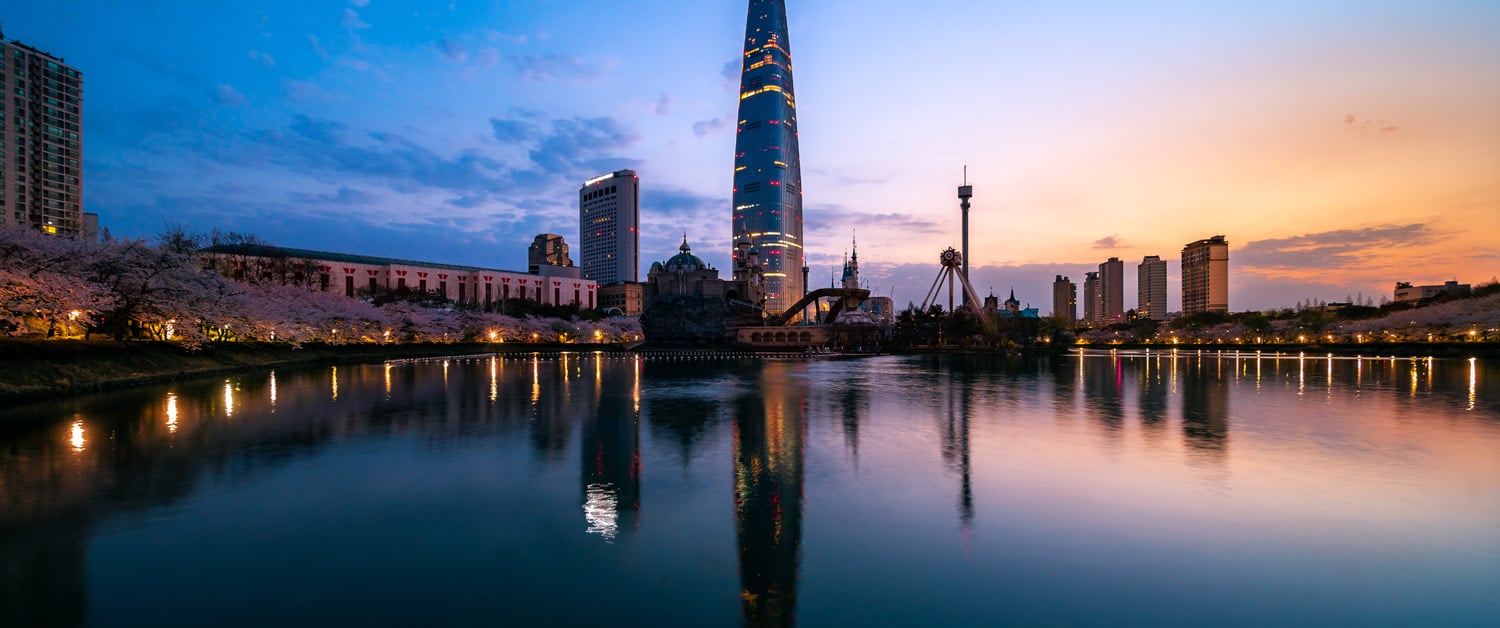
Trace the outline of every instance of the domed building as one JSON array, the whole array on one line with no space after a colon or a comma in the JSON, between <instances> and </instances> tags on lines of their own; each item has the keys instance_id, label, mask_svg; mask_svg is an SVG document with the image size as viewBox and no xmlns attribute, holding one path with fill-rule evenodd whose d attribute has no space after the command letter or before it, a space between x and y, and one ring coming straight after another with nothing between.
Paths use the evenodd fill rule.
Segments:
<instances>
[{"instance_id":1,"label":"domed building","mask_svg":"<svg viewBox=\"0 0 1500 628\"><path fill-rule=\"evenodd\" d=\"M670 344L698 344L727 342L732 327L756 324L762 319L762 275L757 252L748 237L742 236L736 240L734 279L720 279L719 270L694 255L685 234L678 253L664 262L653 262L648 272L643 294L646 310L641 320L649 341Z\"/></svg>"}]
</instances>

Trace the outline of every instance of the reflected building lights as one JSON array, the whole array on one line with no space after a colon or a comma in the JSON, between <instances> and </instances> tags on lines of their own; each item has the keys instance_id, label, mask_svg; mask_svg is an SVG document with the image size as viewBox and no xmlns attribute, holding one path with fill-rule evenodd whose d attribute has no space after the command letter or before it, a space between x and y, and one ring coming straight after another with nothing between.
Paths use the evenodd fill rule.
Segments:
<instances>
[{"instance_id":1,"label":"reflected building lights","mask_svg":"<svg viewBox=\"0 0 1500 628\"><path fill-rule=\"evenodd\" d=\"M278 396L277 389L277 384L275 371L271 371L269 374L269 399L271 403L272 411L274 412Z\"/></svg>"},{"instance_id":2,"label":"reflected building lights","mask_svg":"<svg viewBox=\"0 0 1500 628\"><path fill-rule=\"evenodd\" d=\"M449 377L449 360L444 360L442 364L443 381L443 385L444 391L448 391Z\"/></svg>"},{"instance_id":3,"label":"reflected building lights","mask_svg":"<svg viewBox=\"0 0 1500 628\"><path fill-rule=\"evenodd\" d=\"M618 499L612 486L608 484L590 484L586 490L586 500L583 508L587 525L586 533L599 535L612 544L618 533Z\"/></svg>"},{"instance_id":4,"label":"reflected building lights","mask_svg":"<svg viewBox=\"0 0 1500 628\"><path fill-rule=\"evenodd\" d=\"M634 359L634 380L632 390L633 409L636 415L640 414L641 392L641 358L637 355Z\"/></svg>"},{"instance_id":5,"label":"reflected building lights","mask_svg":"<svg viewBox=\"0 0 1500 628\"><path fill-rule=\"evenodd\" d=\"M169 432L176 432L178 425L178 416L177 397L175 393L168 393L166 409L167 418L166 425Z\"/></svg>"},{"instance_id":6,"label":"reflected building lights","mask_svg":"<svg viewBox=\"0 0 1500 628\"><path fill-rule=\"evenodd\" d=\"M226 381L224 388L224 395L225 417L232 417L234 409L234 404L233 387L231 383Z\"/></svg>"},{"instance_id":7,"label":"reflected building lights","mask_svg":"<svg viewBox=\"0 0 1500 628\"><path fill-rule=\"evenodd\" d=\"M1419 366L1415 359L1410 362L1410 396L1414 397L1417 395L1419 382Z\"/></svg>"},{"instance_id":8,"label":"reflected building lights","mask_svg":"<svg viewBox=\"0 0 1500 628\"><path fill-rule=\"evenodd\" d=\"M1299 353L1298 394L1301 397L1305 391L1305 353Z\"/></svg>"},{"instance_id":9,"label":"reflected building lights","mask_svg":"<svg viewBox=\"0 0 1500 628\"><path fill-rule=\"evenodd\" d=\"M83 452L85 448L86 442L84 426L82 420L76 420L71 424L69 442L74 452L79 453Z\"/></svg>"},{"instance_id":10,"label":"reflected building lights","mask_svg":"<svg viewBox=\"0 0 1500 628\"><path fill-rule=\"evenodd\" d=\"M532 364L533 368L533 372L532 393L531 400L533 407L538 406L540 399L539 360L539 356L534 356Z\"/></svg>"},{"instance_id":11,"label":"reflected building lights","mask_svg":"<svg viewBox=\"0 0 1500 628\"><path fill-rule=\"evenodd\" d=\"M1470 371L1469 378L1468 410L1475 410L1477 399L1477 358L1469 358Z\"/></svg>"},{"instance_id":12,"label":"reflected building lights","mask_svg":"<svg viewBox=\"0 0 1500 628\"><path fill-rule=\"evenodd\" d=\"M338 371L336 366L333 366L331 372L331 397L332 401L338 401L339 392Z\"/></svg>"},{"instance_id":13,"label":"reflected building lights","mask_svg":"<svg viewBox=\"0 0 1500 628\"><path fill-rule=\"evenodd\" d=\"M498 358L493 356L490 359L489 369L490 373L490 384L489 399L492 403L498 400Z\"/></svg>"},{"instance_id":14,"label":"reflected building lights","mask_svg":"<svg viewBox=\"0 0 1500 628\"><path fill-rule=\"evenodd\" d=\"M384 366L384 387L386 398L389 399L392 391L392 371L393 365L387 362Z\"/></svg>"}]
</instances>

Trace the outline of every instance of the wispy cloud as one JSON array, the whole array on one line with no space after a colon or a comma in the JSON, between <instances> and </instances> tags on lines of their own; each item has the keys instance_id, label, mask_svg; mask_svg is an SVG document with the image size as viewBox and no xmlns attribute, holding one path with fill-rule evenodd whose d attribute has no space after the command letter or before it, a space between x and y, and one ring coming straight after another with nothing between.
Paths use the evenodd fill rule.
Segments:
<instances>
[{"instance_id":1,"label":"wispy cloud","mask_svg":"<svg viewBox=\"0 0 1500 628\"><path fill-rule=\"evenodd\" d=\"M601 75L598 69L590 66L583 58L558 54L546 55L515 55L508 58L523 79L538 81L567 80L587 80L596 78Z\"/></svg>"},{"instance_id":2,"label":"wispy cloud","mask_svg":"<svg viewBox=\"0 0 1500 628\"><path fill-rule=\"evenodd\" d=\"M327 61L331 56L327 49L322 45L320 40L316 35L308 34L307 39L310 47L316 56L317 55L321 60Z\"/></svg>"},{"instance_id":3,"label":"wispy cloud","mask_svg":"<svg viewBox=\"0 0 1500 628\"><path fill-rule=\"evenodd\" d=\"M1126 245L1125 241L1116 235L1110 235L1095 241L1091 247L1095 249L1111 249L1124 248Z\"/></svg>"},{"instance_id":4,"label":"wispy cloud","mask_svg":"<svg viewBox=\"0 0 1500 628\"><path fill-rule=\"evenodd\" d=\"M371 24L363 20L358 12L350 8L345 8L342 15L341 22L342 27L351 31L356 31L370 28Z\"/></svg>"},{"instance_id":5,"label":"wispy cloud","mask_svg":"<svg viewBox=\"0 0 1500 628\"><path fill-rule=\"evenodd\" d=\"M1364 131L1388 133L1398 131L1399 127L1389 121L1381 119L1358 119L1354 114L1348 114L1344 119L1343 123L1346 129L1357 131Z\"/></svg>"},{"instance_id":6,"label":"wispy cloud","mask_svg":"<svg viewBox=\"0 0 1500 628\"><path fill-rule=\"evenodd\" d=\"M266 52L252 49L247 52L248 57L256 64L264 68L274 68L276 64L273 56Z\"/></svg>"},{"instance_id":7,"label":"wispy cloud","mask_svg":"<svg viewBox=\"0 0 1500 628\"><path fill-rule=\"evenodd\" d=\"M722 118L714 118L707 120L697 121L692 126L693 133L700 138L719 131L725 128L726 124Z\"/></svg>"},{"instance_id":8,"label":"wispy cloud","mask_svg":"<svg viewBox=\"0 0 1500 628\"><path fill-rule=\"evenodd\" d=\"M436 46L440 53L447 59L452 62L459 64L465 63L469 57L468 51L460 44L450 39L445 38L439 41Z\"/></svg>"},{"instance_id":9,"label":"wispy cloud","mask_svg":"<svg viewBox=\"0 0 1500 628\"><path fill-rule=\"evenodd\" d=\"M215 87L214 95L215 101L222 106L233 107L238 107L243 106L248 103L248 99L231 85L225 84L220 84Z\"/></svg>"},{"instance_id":10,"label":"wispy cloud","mask_svg":"<svg viewBox=\"0 0 1500 628\"><path fill-rule=\"evenodd\" d=\"M665 116L670 114L674 107L675 102L672 96L668 94L662 94L655 105L655 113L659 116Z\"/></svg>"},{"instance_id":11,"label":"wispy cloud","mask_svg":"<svg viewBox=\"0 0 1500 628\"><path fill-rule=\"evenodd\" d=\"M1297 269L1322 270L1348 269L1367 265L1369 260L1386 255L1389 250L1422 246L1433 242L1438 234L1429 226L1422 222L1402 225L1389 225L1332 231L1256 241L1246 244L1236 256L1241 265L1264 269L1289 270Z\"/></svg>"}]
</instances>

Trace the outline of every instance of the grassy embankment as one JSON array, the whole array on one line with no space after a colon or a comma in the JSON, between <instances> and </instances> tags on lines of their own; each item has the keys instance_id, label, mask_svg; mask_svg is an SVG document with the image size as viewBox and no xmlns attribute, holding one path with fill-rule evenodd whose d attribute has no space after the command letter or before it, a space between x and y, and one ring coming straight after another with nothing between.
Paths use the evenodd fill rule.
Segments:
<instances>
[{"instance_id":1,"label":"grassy embankment","mask_svg":"<svg viewBox=\"0 0 1500 628\"><path fill-rule=\"evenodd\" d=\"M596 345L436 344L372 345L305 345L298 350L283 344L241 343L211 344L191 353L176 343L57 340L0 340L0 401L7 402L82 393L127 386L277 367L367 362L391 359L504 352L613 349Z\"/></svg>"}]
</instances>

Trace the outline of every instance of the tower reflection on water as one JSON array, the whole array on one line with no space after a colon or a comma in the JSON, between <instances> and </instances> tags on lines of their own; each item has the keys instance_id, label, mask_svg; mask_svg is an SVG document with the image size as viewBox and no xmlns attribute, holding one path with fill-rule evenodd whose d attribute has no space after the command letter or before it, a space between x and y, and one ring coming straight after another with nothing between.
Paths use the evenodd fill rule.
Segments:
<instances>
[{"instance_id":1,"label":"tower reflection on water","mask_svg":"<svg viewBox=\"0 0 1500 628\"><path fill-rule=\"evenodd\" d=\"M747 625L789 625L795 616L802 526L807 393L805 379L790 376L791 363L770 362L753 372L759 383L736 398L734 414L734 492L743 614Z\"/></svg>"}]
</instances>

